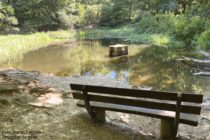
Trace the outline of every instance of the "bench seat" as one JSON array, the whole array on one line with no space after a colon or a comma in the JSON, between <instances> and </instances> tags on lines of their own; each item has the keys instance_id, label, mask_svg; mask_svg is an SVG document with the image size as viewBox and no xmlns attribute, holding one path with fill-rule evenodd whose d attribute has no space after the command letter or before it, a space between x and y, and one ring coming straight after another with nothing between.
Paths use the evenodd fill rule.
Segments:
<instances>
[{"instance_id":1,"label":"bench seat","mask_svg":"<svg viewBox=\"0 0 210 140\"><path fill-rule=\"evenodd\" d=\"M90 101L90 106L94 108L110 111L120 112L133 114L140 115L148 116L150 117L162 119L163 118L170 120L174 120L175 118L175 112L171 111L167 111L152 109L144 108L140 107L136 107L130 106L120 105L105 103ZM180 113L180 123L186 124L194 126L197 126L198 124L199 115L189 114L191 115L184 113ZM77 106L85 108L85 102L81 100L82 101L78 101Z\"/></svg>"}]
</instances>

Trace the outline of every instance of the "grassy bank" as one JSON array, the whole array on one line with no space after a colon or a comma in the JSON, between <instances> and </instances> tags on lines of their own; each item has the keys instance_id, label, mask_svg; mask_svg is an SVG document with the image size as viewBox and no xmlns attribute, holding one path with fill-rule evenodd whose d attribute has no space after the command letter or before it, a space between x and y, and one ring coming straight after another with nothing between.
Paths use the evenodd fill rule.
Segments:
<instances>
[{"instance_id":1,"label":"grassy bank","mask_svg":"<svg viewBox=\"0 0 210 140\"><path fill-rule=\"evenodd\" d=\"M0 36L0 64L4 62L5 62L9 63L14 61L15 60L20 60L24 54L25 54L33 50L50 45L50 44L62 42L66 41L70 39L73 39L75 35L75 31L57 31L53 32L43 32L31 34L17 35L10 35Z\"/></svg>"},{"instance_id":2,"label":"grassy bank","mask_svg":"<svg viewBox=\"0 0 210 140\"><path fill-rule=\"evenodd\" d=\"M78 32L74 31L76 30L66 31L65 31L43 32L31 34L17 35L10 35L0 36L0 64L4 62L11 63L9 62L14 62L14 60L20 60L23 56L25 54L29 52L49 45L55 43L64 42L70 39L85 39L106 38L123 38L135 43L150 43L156 45L163 46L167 46L171 39L170 37L158 34L137 34L134 29L126 27L122 27L122 28L113 29L107 28L99 28L95 29L81 30Z\"/></svg>"},{"instance_id":3,"label":"grassy bank","mask_svg":"<svg viewBox=\"0 0 210 140\"><path fill-rule=\"evenodd\" d=\"M86 39L103 38L121 38L131 41L129 42L138 43L148 43L160 46L168 46L170 42L171 44L173 41L173 39L169 36L164 35L160 34L138 34L135 30L134 28L126 26L126 27L112 29L108 28L100 28L88 30L81 30L80 33L80 38L82 39Z\"/></svg>"}]
</instances>

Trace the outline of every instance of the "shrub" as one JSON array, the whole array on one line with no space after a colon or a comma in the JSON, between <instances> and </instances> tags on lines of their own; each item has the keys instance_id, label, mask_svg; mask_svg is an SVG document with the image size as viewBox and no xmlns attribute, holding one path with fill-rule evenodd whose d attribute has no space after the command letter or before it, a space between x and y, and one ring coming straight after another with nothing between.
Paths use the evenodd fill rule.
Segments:
<instances>
[{"instance_id":1,"label":"shrub","mask_svg":"<svg viewBox=\"0 0 210 140\"><path fill-rule=\"evenodd\" d=\"M64 9L62 9L58 11L58 18L60 22L59 27L60 25L60 28L64 29L73 28L74 26L77 22L78 21L77 16L71 14L67 14L69 13Z\"/></svg>"},{"instance_id":2,"label":"shrub","mask_svg":"<svg viewBox=\"0 0 210 140\"><path fill-rule=\"evenodd\" d=\"M188 47L190 47L195 46L196 42L195 44L196 41L195 41L198 35L203 31L204 31L204 23L202 19L198 16L195 16L190 18L183 16L182 16L176 20L175 25L174 32L173 32L177 40L180 40L184 42L186 44L183 46Z\"/></svg>"},{"instance_id":3,"label":"shrub","mask_svg":"<svg viewBox=\"0 0 210 140\"><path fill-rule=\"evenodd\" d=\"M200 49L210 50L210 29L208 29L202 33L201 34L198 38L197 41L197 43Z\"/></svg>"},{"instance_id":4,"label":"shrub","mask_svg":"<svg viewBox=\"0 0 210 140\"><path fill-rule=\"evenodd\" d=\"M8 33L14 33L19 32L19 30L16 26L18 25L18 21L14 15L14 8L13 10L12 6L7 5L3 3L0 0L0 34L1 32Z\"/></svg>"},{"instance_id":5,"label":"shrub","mask_svg":"<svg viewBox=\"0 0 210 140\"><path fill-rule=\"evenodd\" d=\"M147 14L146 16L142 17L140 22L138 23L137 27L137 31L140 33L163 33L167 34L171 33L171 31L174 27L174 23L176 19L176 16L173 14L170 13L166 14L158 14L154 16Z\"/></svg>"},{"instance_id":6,"label":"shrub","mask_svg":"<svg viewBox=\"0 0 210 140\"><path fill-rule=\"evenodd\" d=\"M191 48L196 46L197 39L202 32L204 32L205 28L204 27L205 19L204 19L199 16L188 17L185 15L175 15L172 13L167 13L163 14L157 14L154 16L148 15L150 16L142 17L141 21L137 24L137 28L136 29L140 34L145 33L160 34L167 35L172 37L174 42L169 42L170 45L174 44L178 48L182 47Z\"/></svg>"}]
</instances>

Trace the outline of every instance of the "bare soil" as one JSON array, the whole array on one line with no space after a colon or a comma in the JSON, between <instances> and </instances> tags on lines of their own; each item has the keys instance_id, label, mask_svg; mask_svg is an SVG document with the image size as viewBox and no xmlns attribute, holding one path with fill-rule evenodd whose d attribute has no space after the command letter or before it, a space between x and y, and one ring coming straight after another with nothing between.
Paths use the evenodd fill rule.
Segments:
<instances>
[{"instance_id":1,"label":"bare soil","mask_svg":"<svg viewBox=\"0 0 210 140\"><path fill-rule=\"evenodd\" d=\"M106 115L107 122L105 124L97 123L90 119L85 109L80 108L76 106L76 101L72 97L71 91L69 87L69 83L78 83L103 85L117 87L132 87L122 82L100 77L58 77L51 75L42 74L38 72L25 72L13 69L0 70L0 129L1 135L0 139L29 139L27 138L43 140L158 140L159 134L160 120L148 117L126 114L121 113L107 112ZM199 125L195 127L180 124L177 139L184 140L210 140L210 96L206 96L203 103L203 107L201 117L199 121Z\"/></svg>"}]
</instances>

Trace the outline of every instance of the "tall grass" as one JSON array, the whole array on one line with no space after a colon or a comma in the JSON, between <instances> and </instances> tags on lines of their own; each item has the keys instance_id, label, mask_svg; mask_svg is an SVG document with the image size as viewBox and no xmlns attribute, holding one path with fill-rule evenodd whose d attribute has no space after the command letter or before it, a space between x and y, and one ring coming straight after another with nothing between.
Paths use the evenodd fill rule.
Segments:
<instances>
[{"instance_id":1,"label":"tall grass","mask_svg":"<svg viewBox=\"0 0 210 140\"><path fill-rule=\"evenodd\" d=\"M136 32L134 28L126 26L125 27L113 29L107 28L101 28L88 30L84 30L80 31L80 38L85 39L103 38L122 38L130 41L136 43L148 43L161 46L167 46L172 40L173 39L169 36L160 34L140 34Z\"/></svg>"},{"instance_id":2,"label":"tall grass","mask_svg":"<svg viewBox=\"0 0 210 140\"><path fill-rule=\"evenodd\" d=\"M7 62L7 63L12 62L16 60L20 60L23 56L25 54L29 52L30 51L38 49L49 45L53 43L62 42L66 41L72 38L74 38L75 34L75 32L73 31L58 31L54 32L43 32L31 34L21 35L12 35L0 36L0 64Z\"/></svg>"}]
</instances>

